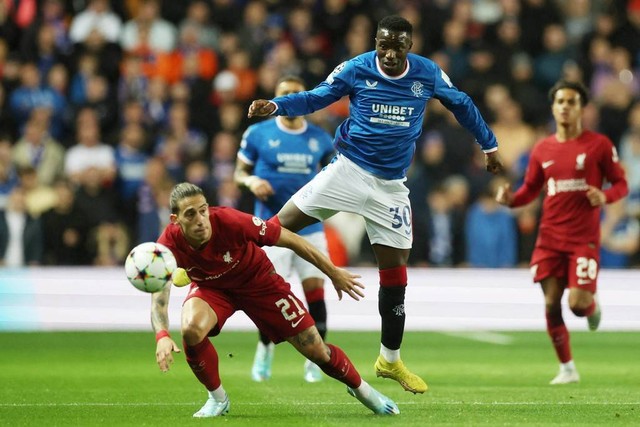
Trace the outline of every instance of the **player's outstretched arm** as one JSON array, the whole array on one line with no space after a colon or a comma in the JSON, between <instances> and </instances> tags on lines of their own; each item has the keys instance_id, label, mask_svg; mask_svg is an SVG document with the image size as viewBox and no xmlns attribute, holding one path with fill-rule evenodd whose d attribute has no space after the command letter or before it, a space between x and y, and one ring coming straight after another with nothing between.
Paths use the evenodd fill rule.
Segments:
<instances>
[{"instance_id":1,"label":"player's outstretched arm","mask_svg":"<svg viewBox=\"0 0 640 427\"><path fill-rule=\"evenodd\" d=\"M285 247L293 250L296 254L316 266L325 274L329 277L332 282L340 300L342 299L342 292L346 292L353 299L358 300L365 295L361 290L365 287L355 279L362 277L353 274L343 269L336 267L329 258L320 252L307 241L289 230L283 227L281 233L279 240L276 242L276 246Z\"/></svg>"},{"instance_id":2,"label":"player's outstretched arm","mask_svg":"<svg viewBox=\"0 0 640 427\"><path fill-rule=\"evenodd\" d=\"M173 352L181 352L176 344L168 334L169 327L168 310L168 305L171 286L171 283L167 283L163 290L152 294L151 315L151 322L156 335L156 361L161 371L165 372L169 370L169 366L173 363Z\"/></svg>"},{"instance_id":3,"label":"player's outstretched arm","mask_svg":"<svg viewBox=\"0 0 640 427\"><path fill-rule=\"evenodd\" d=\"M276 104L268 100L260 99L258 100L254 100L249 107L248 112L248 118L255 117L262 117L271 115L276 109Z\"/></svg>"}]
</instances>

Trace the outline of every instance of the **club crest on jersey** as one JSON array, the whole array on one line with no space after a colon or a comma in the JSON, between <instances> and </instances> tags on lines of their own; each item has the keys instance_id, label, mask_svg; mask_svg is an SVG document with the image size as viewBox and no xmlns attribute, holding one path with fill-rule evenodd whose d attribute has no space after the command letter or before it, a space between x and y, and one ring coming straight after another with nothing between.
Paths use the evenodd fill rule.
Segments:
<instances>
[{"instance_id":1,"label":"club crest on jersey","mask_svg":"<svg viewBox=\"0 0 640 427\"><path fill-rule=\"evenodd\" d=\"M229 251L227 251L223 256L223 261L228 264L232 262L233 262L233 258L231 256Z\"/></svg>"},{"instance_id":2,"label":"club crest on jersey","mask_svg":"<svg viewBox=\"0 0 640 427\"><path fill-rule=\"evenodd\" d=\"M586 153L582 153L576 156L576 170L584 170L584 166L586 157Z\"/></svg>"},{"instance_id":3,"label":"club crest on jersey","mask_svg":"<svg viewBox=\"0 0 640 427\"><path fill-rule=\"evenodd\" d=\"M313 152L317 152L319 149L319 144L318 140L314 138L310 138L308 142L308 146L309 150Z\"/></svg>"},{"instance_id":4,"label":"club crest on jersey","mask_svg":"<svg viewBox=\"0 0 640 427\"><path fill-rule=\"evenodd\" d=\"M367 88L371 89L375 89L377 87L378 83L378 81L370 81L366 79L365 78L365 83L367 87Z\"/></svg>"},{"instance_id":5,"label":"club crest on jersey","mask_svg":"<svg viewBox=\"0 0 640 427\"><path fill-rule=\"evenodd\" d=\"M423 95L424 91L424 87L422 83L417 81L415 81L411 87L411 90L415 97L420 97Z\"/></svg>"},{"instance_id":6,"label":"club crest on jersey","mask_svg":"<svg viewBox=\"0 0 640 427\"><path fill-rule=\"evenodd\" d=\"M279 139L274 140L270 139L269 138L268 143L270 148L276 148L280 146L281 142Z\"/></svg>"},{"instance_id":7,"label":"club crest on jersey","mask_svg":"<svg viewBox=\"0 0 640 427\"><path fill-rule=\"evenodd\" d=\"M347 62L343 62L334 68L334 69L329 75L326 79L327 84L332 84L334 80L334 77L338 74L345 68Z\"/></svg>"}]
</instances>

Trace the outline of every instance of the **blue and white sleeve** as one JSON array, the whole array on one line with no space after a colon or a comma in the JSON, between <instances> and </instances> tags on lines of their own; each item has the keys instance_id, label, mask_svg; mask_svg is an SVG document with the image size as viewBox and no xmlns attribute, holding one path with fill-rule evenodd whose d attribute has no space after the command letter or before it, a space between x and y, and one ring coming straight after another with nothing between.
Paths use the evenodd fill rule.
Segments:
<instances>
[{"instance_id":1,"label":"blue and white sleeve","mask_svg":"<svg viewBox=\"0 0 640 427\"><path fill-rule=\"evenodd\" d=\"M436 66L435 71L434 98L438 99L445 107L453 113L459 123L466 129L475 136L477 142L482 148L484 152L491 152L496 150L498 145L495 136L483 118L480 112L471 99L467 94L457 89L452 83L446 73Z\"/></svg>"},{"instance_id":2,"label":"blue and white sleeve","mask_svg":"<svg viewBox=\"0 0 640 427\"><path fill-rule=\"evenodd\" d=\"M274 115L293 116L300 116L312 113L326 107L342 98L350 93L353 86L355 71L355 67L351 61L346 61L337 66L326 79L311 90L274 98L272 101L278 106Z\"/></svg>"},{"instance_id":3,"label":"blue and white sleeve","mask_svg":"<svg viewBox=\"0 0 640 427\"><path fill-rule=\"evenodd\" d=\"M240 145L240 148L237 154L238 158L247 164L253 166L258 158L258 150L255 142L254 141L254 126L248 127L243 134Z\"/></svg>"}]
</instances>

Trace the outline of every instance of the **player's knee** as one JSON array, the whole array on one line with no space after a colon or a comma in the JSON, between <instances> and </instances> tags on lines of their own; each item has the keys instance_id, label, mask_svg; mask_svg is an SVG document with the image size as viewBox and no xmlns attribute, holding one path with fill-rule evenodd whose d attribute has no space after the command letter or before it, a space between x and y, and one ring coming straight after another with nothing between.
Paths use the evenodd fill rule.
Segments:
<instances>
[{"instance_id":1,"label":"player's knee","mask_svg":"<svg viewBox=\"0 0 640 427\"><path fill-rule=\"evenodd\" d=\"M586 306L580 302L574 302L573 304L569 303L569 307L573 314L579 317L583 317L587 315L587 312L589 307L588 305Z\"/></svg>"},{"instance_id":2,"label":"player's knee","mask_svg":"<svg viewBox=\"0 0 640 427\"><path fill-rule=\"evenodd\" d=\"M201 342L207 335L209 331L199 322L195 321L195 319L183 319L181 327L181 333L183 338L187 345L195 345Z\"/></svg>"},{"instance_id":3,"label":"player's knee","mask_svg":"<svg viewBox=\"0 0 640 427\"><path fill-rule=\"evenodd\" d=\"M545 309L545 315L548 328L552 328L564 324L564 320L563 320L561 307L560 305L552 304L547 303Z\"/></svg>"},{"instance_id":4,"label":"player's knee","mask_svg":"<svg viewBox=\"0 0 640 427\"><path fill-rule=\"evenodd\" d=\"M583 317L587 315L591 311L592 311L591 307L594 301L593 296L590 292L573 289L569 292L568 304L570 309L575 315L579 317Z\"/></svg>"},{"instance_id":5,"label":"player's knee","mask_svg":"<svg viewBox=\"0 0 640 427\"><path fill-rule=\"evenodd\" d=\"M324 280L323 278L315 277L310 277L303 280L302 281L302 285L303 289L305 292L309 291L313 291L317 289L320 289L324 287Z\"/></svg>"},{"instance_id":6,"label":"player's knee","mask_svg":"<svg viewBox=\"0 0 640 427\"><path fill-rule=\"evenodd\" d=\"M330 351L320 336L316 327L310 327L300 333L294 337L287 339L300 353L313 362L317 364L327 363L330 358Z\"/></svg>"},{"instance_id":7,"label":"player's knee","mask_svg":"<svg viewBox=\"0 0 640 427\"><path fill-rule=\"evenodd\" d=\"M330 353L327 346L321 341L319 341L312 345L306 346L305 345L304 354L309 360L318 365L322 365L328 363L330 360Z\"/></svg>"},{"instance_id":8,"label":"player's knee","mask_svg":"<svg viewBox=\"0 0 640 427\"><path fill-rule=\"evenodd\" d=\"M561 302L554 299L550 299L546 298L544 302L544 308L547 313L551 313L556 311L560 311L562 308Z\"/></svg>"}]
</instances>

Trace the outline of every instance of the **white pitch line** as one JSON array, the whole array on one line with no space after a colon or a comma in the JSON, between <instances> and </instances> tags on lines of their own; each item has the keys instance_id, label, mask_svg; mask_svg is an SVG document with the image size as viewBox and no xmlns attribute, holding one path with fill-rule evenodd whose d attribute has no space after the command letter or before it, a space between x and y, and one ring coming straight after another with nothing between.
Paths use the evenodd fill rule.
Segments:
<instances>
[{"instance_id":1,"label":"white pitch line","mask_svg":"<svg viewBox=\"0 0 640 427\"><path fill-rule=\"evenodd\" d=\"M441 334L454 337L462 338L470 340L489 343L493 344L504 345L509 345L513 343L514 339L509 335L492 332L482 331L476 332L441 332Z\"/></svg>"},{"instance_id":2,"label":"white pitch line","mask_svg":"<svg viewBox=\"0 0 640 427\"><path fill-rule=\"evenodd\" d=\"M575 402L577 401L559 402L538 402L534 401L514 402L464 402L460 401L440 402L433 401L427 402L395 402L400 406L418 405L433 406L443 405L454 406L530 406L534 405L538 406L596 405L605 406L640 406L640 402L613 402L591 401ZM131 407L177 406L192 406L201 404L201 402L166 403L160 402L115 403L97 402L74 402L69 403L0 403L0 407L8 408L9 407L114 407L118 406ZM331 402L288 402L287 405L294 406L344 406L361 405L360 403L354 402L345 402L341 403ZM234 402L234 406L265 406L282 405L282 402L273 404L250 402Z\"/></svg>"}]
</instances>

